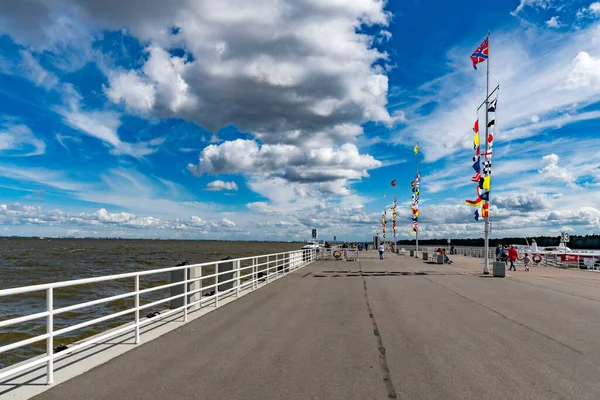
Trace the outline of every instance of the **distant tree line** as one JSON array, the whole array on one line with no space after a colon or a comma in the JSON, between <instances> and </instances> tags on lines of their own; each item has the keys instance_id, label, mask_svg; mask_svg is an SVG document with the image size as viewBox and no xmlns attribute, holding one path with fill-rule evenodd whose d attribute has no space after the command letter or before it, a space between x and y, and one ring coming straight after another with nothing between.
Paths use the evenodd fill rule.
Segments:
<instances>
[{"instance_id":1,"label":"distant tree line","mask_svg":"<svg viewBox=\"0 0 600 400\"><path fill-rule=\"evenodd\" d=\"M527 238L511 237L496 239L489 238L489 245L494 247L498 244L520 244L524 245L531 244L531 240L534 239L539 247L552 246L558 246L560 242L560 237L539 236L541 237ZM575 236L570 236L570 242L566 245L573 249L600 249L600 235L595 235ZM459 239L450 238L453 246L484 247L484 239L480 238L472 239L473 238ZM419 239L419 245L436 246L448 246L447 238L443 239ZM400 240L396 242L400 245L415 245L417 241L413 240Z\"/></svg>"}]
</instances>

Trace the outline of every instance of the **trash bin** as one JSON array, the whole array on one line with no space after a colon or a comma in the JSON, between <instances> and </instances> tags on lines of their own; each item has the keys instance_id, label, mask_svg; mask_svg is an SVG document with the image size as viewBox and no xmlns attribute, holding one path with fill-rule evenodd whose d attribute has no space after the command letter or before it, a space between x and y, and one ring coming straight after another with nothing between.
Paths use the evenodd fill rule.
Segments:
<instances>
[{"instance_id":1,"label":"trash bin","mask_svg":"<svg viewBox=\"0 0 600 400\"><path fill-rule=\"evenodd\" d=\"M438 254L440 255L437 255L437 264L443 264L444 262L444 258L442 254Z\"/></svg>"},{"instance_id":2,"label":"trash bin","mask_svg":"<svg viewBox=\"0 0 600 400\"><path fill-rule=\"evenodd\" d=\"M496 277L505 277L505 270L506 264L503 262L499 262L495 261L494 263L493 261L493 276Z\"/></svg>"},{"instance_id":3,"label":"trash bin","mask_svg":"<svg viewBox=\"0 0 600 400\"><path fill-rule=\"evenodd\" d=\"M428 260L428 253L426 252L421 253L423 254L423 260L426 261Z\"/></svg>"},{"instance_id":4,"label":"trash bin","mask_svg":"<svg viewBox=\"0 0 600 400\"><path fill-rule=\"evenodd\" d=\"M410 250L410 256L413 257L414 257L415 251L414 250Z\"/></svg>"}]
</instances>

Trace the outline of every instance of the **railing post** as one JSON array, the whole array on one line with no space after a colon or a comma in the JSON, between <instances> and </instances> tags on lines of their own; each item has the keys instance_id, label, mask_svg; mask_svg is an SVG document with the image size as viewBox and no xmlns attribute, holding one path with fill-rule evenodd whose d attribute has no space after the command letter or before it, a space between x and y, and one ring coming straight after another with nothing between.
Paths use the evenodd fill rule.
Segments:
<instances>
[{"instance_id":1,"label":"railing post","mask_svg":"<svg viewBox=\"0 0 600 400\"><path fill-rule=\"evenodd\" d=\"M254 291L257 287L257 258L254 257L252 260L253 264L252 271L252 287Z\"/></svg>"},{"instance_id":2,"label":"railing post","mask_svg":"<svg viewBox=\"0 0 600 400\"><path fill-rule=\"evenodd\" d=\"M188 320L188 288L189 268L185 268L184 271L184 281L183 279L184 285L184 291L183 289L184 295L184 299L183 297L184 303L183 315L184 323L189 321Z\"/></svg>"},{"instance_id":3,"label":"railing post","mask_svg":"<svg viewBox=\"0 0 600 400\"><path fill-rule=\"evenodd\" d=\"M240 289L240 269L241 263L239 259L237 262L236 260L236 297L239 297Z\"/></svg>"},{"instance_id":4,"label":"railing post","mask_svg":"<svg viewBox=\"0 0 600 400\"><path fill-rule=\"evenodd\" d=\"M267 256L267 260L266 267L267 265L266 280L267 285L270 281L270 255Z\"/></svg>"},{"instance_id":5,"label":"railing post","mask_svg":"<svg viewBox=\"0 0 600 400\"><path fill-rule=\"evenodd\" d=\"M53 288L51 287L47 289L46 294L47 312L49 313L47 317L47 334L50 336L47 338L46 345L47 349L46 350L48 358L47 365L47 384L49 385L54 383L53 368L53 363L54 359L53 352L54 352L53 347Z\"/></svg>"},{"instance_id":6,"label":"railing post","mask_svg":"<svg viewBox=\"0 0 600 400\"><path fill-rule=\"evenodd\" d=\"M215 306L217 309L218 305L218 301L219 287L219 263L216 263L215 266Z\"/></svg>"},{"instance_id":7,"label":"railing post","mask_svg":"<svg viewBox=\"0 0 600 400\"><path fill-rule=\"evenodd\" d=\"M140 276L139 274L135 276L135 339L134 341L136 345L140 343L140 309L139 311L140 303L139 291L140 289Z\"/></svg>"}]
</instances>

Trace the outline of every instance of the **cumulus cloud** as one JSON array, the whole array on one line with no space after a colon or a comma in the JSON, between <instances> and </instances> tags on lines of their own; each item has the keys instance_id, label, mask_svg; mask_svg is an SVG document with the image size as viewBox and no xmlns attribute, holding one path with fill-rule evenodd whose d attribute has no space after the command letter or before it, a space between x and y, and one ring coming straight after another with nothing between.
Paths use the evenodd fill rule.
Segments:
<instances>
[{"instance_id":1,"label":"cumulus cloud","mask_svg":"<svg viewBox=\"0 0 600 400\"><path fill-rule=\"evenodd\" d=\"M508 195L503 195L495 196L493 203L498 209L505 209L510 211L525 212L525 213L535 211L545 210L548 206L547 196L545 194L529 193L515 193Z\"/></svg>"},{"instance_id":2,"label":"cumulus cloud","mask_svg":"<svg viewBox=\"0 0 600 400\"><path fill-rule=\"evenodd\" d=\"M221 180L217 180L207 184L206 189L206 190L213 191L220 191L224 190L237 191L238 189L238 185L234 182L226 182Z\"/></svg>"},{"instance_id":3,"label":"cumulus cloud","mask_svg":"<svg viewBox=\"0 0 600 400\"><path fill-rule=\"evenodd\" d=\"M567 79L568 83L576 87L593 87L598 88L600 85L600 59L590 56L586 51L580 51L572 63L572 67Z\"/></svg>"},{"instance_id":4,"label":"cumulus cloud","mask_svg":"<svg viewBox=\"0 0 600 400\"><path fill-rule=\"evenodd\" d=\"M183 221L178 219L170 220L158 218L151 216L141 216L125 212L110 212L103 208L91 213L69 213L59 209L47 210L41 207L30 206L17 203L0 205L0 224L7 225L27 225L58 226L68 226L72 225L83 227L107 228L152 229L170 230L175 229L200 229L204 231L217 231L221 229L235 229L236 223L227 218L213 221L205 221L194 215L188 220Z\"/></svg>"},{"instance_id":5,"label":"cumulus cloud","mask_svg":"<svg viewBox=\"0 0 600 400\"><path fill-rule=\"evenodd\" d=\"M559 20L559 17L557 16L553 16L547 21L546 22L546 26L548 26L550 28L560 28L562 25Z\"/></svg>"},{"instance_id":6,"label":"cumulus cloud","mask_svg":"<svg viewBox=\"0 0 600 400\"><path fill-rule=\"evenodd\" d=\"M343 179L357 179L368 176L367 170L381 166L381 163L369 155L359 154L357 146L350 144L345 144L336 149L332 148L327 148L304 150L298 147L290 145L264 145L260 147L256 141L239 139L218 145L207 146L200 154L200 161L198 165L189 164L188 169L193 175L244 173L249 171L268 177L280 177L290 181L307 183L312 182L316 183L333 181Z\"/></svg>"},{"instance_id":7,"label":"cumulus cloud","mask_svg":"<svg viewBox=\"0 0 600 400\"><path fill-rule=\"evenodd\" d=\"M285 141L287 136L298 135L307 140L315 133L345 124L358 125L370 120L393 125L398 119L386 111L388 80L380 64L387 62L387 55L373 47L377 37L358 32L357 26L378 26L385 29L391 17L384 9L384 2L379 0L325 3L312 0L260 0L249 7L232 0L218 2L181 0L163 4L153 3L144 8L121 4L113 6L100 1L64 0L94 25L111 28L124 26L143 43L152 43L146 50L149 58L140 70L118 71L110 77L106 92L111 100L125 104L128 108L190 119L213 131L233 123L242 130L262 135L263 142ZM185 49L186 56L171 55L167 50L175 47ZM378 37L389 39L390 33L380 28ZM125 92L125 83L131 83L133 91Z\"/></svg>"},{"instance_id":8,"label":"cumulus cloud","mask_svg":"<svg viewBox=\"0 0 600 400\"><path fill-rule=\"evenodd\" d=\"M547 165L538 171L542 176L546 180L550 182L563 182L571 184L574 184L575 179L574 175L565 168L559 166L558 164L560 159L558 155L554 154L550 154L543 157L541 161Z\"/></svg>"},{"instance_id":9,"label":"cumulus cloud","mask_svg":"<svg viewBox=\"0 0 600 400\"><path fill-rule=\"evenodd\" d=\"M104 87L104 90L109 99L116 103L123 102L129 110L140 111L146 111L150 110L154 107L156 92L155 86L148 82L135 71L132 70L126 73L115 74L110 77L110 87Z\"/></svg>"},{"instance_id":10,"label":"cumulus cloud","mask_svg":"<svg viewBox=\"0 0 600 400\"><path fill-rule=\"evenodd\" d=\"M314 0L256 0L250 5L236 0L210 1L175 0L170 2L154 2L143 7L127 2L119 4L95 0L63 0L52 8L49 19L47 0L32 0L28 7L3 4L0 9L8 33L21 43L29 43L55 25L53 21L59 14L63 21L77 21L76 27L87 26L89 36L107 29L123 29L146 47L141 66L131 69L101 68L109 77L103 91L111 101L134 113L165 118L174 117L192 121L213 132L232 125L264 144L256 153L267 158L265 164L245 157L261 176L269 163L279 168L274 174L293 181L318 182L324 190L349 193L349 189L338 187L342 180L364 177L367 170L381 165L369 155L361 155L352 147L345 147L363 133L361 124L371 121L391 126L406 119L403 111L390 115L387 109L389 59L387 54L377 49L377 45L391 38L391 33L387 30L391 17L381 0L323 2ZM62 112L69 125L103 141L114 154L126 154L140 157L156 151L161 142L127 143L120 141L117 131L120 122L118 116L105 111L92 112L72 107ZM193 172L199 174L219 169L202 161ZM358 162L357 166L347 168L344 153ZM289 152L293 161L289 165L283 158ZM223 169L239 170L235 166L226 163ZM319 169L306 163L313 160L319 163ZM338 184L321 184L338 179ZM60 35L54 35L54 42L60 41Z\"/></svg>"}]
</instances>

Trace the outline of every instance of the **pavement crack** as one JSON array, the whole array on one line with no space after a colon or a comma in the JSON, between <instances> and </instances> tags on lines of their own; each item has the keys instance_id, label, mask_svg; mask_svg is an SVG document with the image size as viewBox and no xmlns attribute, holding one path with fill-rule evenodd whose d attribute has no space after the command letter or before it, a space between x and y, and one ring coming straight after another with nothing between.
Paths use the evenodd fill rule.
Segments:
<instances>
[{"instance_id":1,"label":"pavement crack","mask_svg":"<svg viewBox=\"0 0 600 400\"><path fill-rule=\"evenodd\" d=\"M388 395L388 399L397 399L398 397L391 378L387 360L386 352L377 323L368 298L368 290L365 278L362 276L363 283L364 297L373 329L373 333L376 338L378 350L380 367L383 375L383 381Z\"/></svg>"},{"instance_id":2,"label":"pavement crack","mask_svg":"<svg viewBox=\"0 0 600 400\"><path fill-rule=\"evenodd\" d=\"M583 352L546 334L536 329L526 325L505 315L494 309L465 296L450 288L432 279L425 277L428 280L442 287L464 299L473 303L499 316L504 319L516 324L549 340L572 351L577 353L581 355L585 355Z\"/></svg>"}]
</instances>

